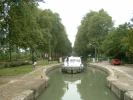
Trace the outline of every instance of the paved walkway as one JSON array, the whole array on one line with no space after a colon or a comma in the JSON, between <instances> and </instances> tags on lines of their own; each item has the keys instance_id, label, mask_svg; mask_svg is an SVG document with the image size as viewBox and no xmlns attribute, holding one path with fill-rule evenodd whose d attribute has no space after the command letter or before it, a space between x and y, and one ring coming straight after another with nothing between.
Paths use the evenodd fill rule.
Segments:
<instances>
[{"instance_id":1,"label":"paved walkway","mask_svg":"<svg viewBox=\"0 0 133 100\"><path fill-rule=\"evenodd\" d=\"M48 66L42 67L37 69L32 72L21 77L19 78L21 79L16 79L11 81L7 84L0 86L0 100L12 100L11 98L15 97L16 96L20 93L28 89L29 90L35 89L36 90L40 85L44 83L44 78L46 78L44 72L43 72L44 70L42 69L49 67L49 65ZM98 63L92 63L92 65L96 65L98 67L102 67L110 70L110 69L112 70L117 81L116 80L114 84L118 84L119 82L119 88L123 89L125 91L133 91L133 66L128 67L123 65L121 66L115 66L108 64L110 63L105 62L102 62ZM54 65L50 65L51 66L55 66L55 63ZM17 99L15 100L20 100L18 99Z\"/></svg>"},{"instance_id":2,"label":"paved walkway","mask_svg":"<svg viewBox=\"0 0 133 100\"><path fill-rule=\"evenodd\" d=\"M91 65L95 65L97 67L108 70L111 73L109 77L107 78L108 82L109 85L108 85L115 94L122 100L133 100L133 66L122 65L116 66L110 64L106 62L102 62L98 63L91 63Z\"/></svg>"},{"instance_id":3,"label":"paved walkway","mask_svg":"<svg viewBox=\"0 0 133 100\"><path fill-rule=\"evenodd\" d=\"M22 75L20 76L1 76L0 79L0 86L9 82L12 80L19 79L21 77L22 77Z\"/></svg>"},{"instance_id":4,"label":"paved walkway","mask_svg":"<svg viewBox=\"0 0 133 100\"><path fill-rule=\"evenodd\" d=\"M122 76L125 75L123 76L127 76L125 77L130 79L133 80L133 65L130 66L126 65L111 65L110 63L106 62L101 62L99 63L93 63L96 65L106 67L112 69L115 73L116 74L117 74L119 78L121 76L119 74L124 74Z\"/></svg>"},{"instance_id":5,"label":"paved walkway","mask_svg":"<svg viewBox=\"0 0 133 100\"><path fill-rule=\"evenodd\" d=\"M113 70L114 73L117 78L117 80L118 80L125 83L130 84L132 84L133 86L133 66L130 66L130 67L126 65L127 66L121 65L117 65L119 66L113 65L109 64L111 63L105 62L101 62L99 63L91 63L94 65L100 66Z\"/></svg>"},{"instance_id":6,"label":"paved walkway","mask_svg":"<svg viewBox=\"0 0 133 100\"><path fill-rule=\"evenodd\" d=\"M24 96L28 90L28 94L29 92L30 94L31 90L39 91L42 89L39 90L40 86L45 87L44 84L46 84L46 79L47 81L46 77L47 79L45 72L44 73L45 69L46 69L53 66L60 65L58 64L50 64L52 65L43 66L39 68L38 68L31 72L27 74L26 74L18 79L11 80L11 81L6 84L0 86L0 100L24 100L22 99L13 99L14 97L18 97L20 94L24 92Z\"/></svg>"}]
</instances>

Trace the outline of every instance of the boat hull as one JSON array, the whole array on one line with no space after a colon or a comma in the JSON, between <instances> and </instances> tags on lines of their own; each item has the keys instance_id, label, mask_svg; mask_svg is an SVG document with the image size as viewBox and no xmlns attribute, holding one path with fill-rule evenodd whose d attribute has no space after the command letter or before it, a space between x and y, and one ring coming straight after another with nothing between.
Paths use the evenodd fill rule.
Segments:
<instances>
[{"instance_id":1,"label":"boat hull","mask_svg":"<svg viewBox=\"0 0 133 100\"><path fill-rule=\"evenodd\" d=\"M84 70L83 66L75 67L67 66L63 66L61 69L62 72L67 73L74 74L82 72Z\"/></svg>"}]
</instances>

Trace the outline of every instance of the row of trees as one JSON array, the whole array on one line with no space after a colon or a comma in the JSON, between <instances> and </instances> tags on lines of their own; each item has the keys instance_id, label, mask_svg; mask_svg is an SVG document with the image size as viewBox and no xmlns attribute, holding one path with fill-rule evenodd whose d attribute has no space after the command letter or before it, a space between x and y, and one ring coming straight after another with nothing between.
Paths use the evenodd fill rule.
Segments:
<instances>
[{"instance_id":1,"label":"row of trees","mask_svg":"<svg viewBox=\"0 0 133 100\"><path fill-rule=\"evenodd\" d=\"M78 29L78 33L77 33L75 42L74 47L75 52L80 56L83 56L87 58L89 56L95 57L96 58L106 56L106 57L117 58L124 60L126 60L132 62L131 60L133 53L133 44L132 46L133 40L132 42L133 36L133 30L132 23L126 23L117 27L113 27L113 23L112 18L107 12L102 9L97 12L96 11L92 11L86 14L86 16L82 19L81 24Z\"/></svg>"},{"instance_id":2,"label":"row of trees","mask_svg":"<svg viewBox=\"0 0 133 100\"><path fill-rule=\"evenodd\" d=\"M131 23L127 23L120 25L117 27L111 30L108 34L104 40L102 46L102 50L103 48L104 54L105 54L110 57L117 58L118 58L124 61L129 63L133 63L133 44L132 46L133 40L133 28Z\"/></svg>"},{"instance_id":3,"label":"row of trees","mask_svg":"<svg viewBox=\"0 0 133 100\"><path fill-rule=\"evenodd\" d=\"M69 41L64 27L58 14L57 13L53 13L52 11L47 9L42 11L43 10L38 9L38 2L43 0L2 0L4 1L0 1L0 53L5 55L8 54L11 61L12 53L13 52L21 53L19 52L22 51L30 51L32 55L33 61L34 59L35 54L39 53L42 56L46 55L49 57L57 57L65 55L68 55L71 51L71 45L70 41Z\"/></svg>"}]
</instances>

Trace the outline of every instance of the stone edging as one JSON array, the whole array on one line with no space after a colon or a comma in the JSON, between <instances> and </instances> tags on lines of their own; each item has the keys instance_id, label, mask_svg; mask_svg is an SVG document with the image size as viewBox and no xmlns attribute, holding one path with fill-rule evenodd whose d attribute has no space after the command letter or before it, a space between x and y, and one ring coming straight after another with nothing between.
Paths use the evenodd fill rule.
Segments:
<instances>
[{"instance_id":1,"label":"stone edging","mask_svg":"<svg viewBox=\"0 0 133 100\"><path fill-rule=\"evenodd\" d=\"M58 68L60 64L55 64L57 65L51 65L46 68L45 68L41 71L43 71L43 73L47 76L43 77L44 82L43 80L42 84L38 84L40 85L38 86L33 89L29 89L24 91L20 93L16 96L11 99L12 100L36 100L38 96L43 92L41 91L44 91L48 84L49 77L48 79L47 75L48 73L56 68Z\"/></svg>"},{"instance_id":2,"label":"stone edging","mask_svg":"<svg viewBox=\"0 0 133 100\"><path fill-rule=\"evenodd\" d=\"M122 87L125 85L125 86L126 87L126 86L127 85L123 83L117 80L117 77L114 72L111 68L101 66L90 64L91 66L99 69L104 71L108 73L108 77L106 78L107 80L107 84L108 86L115 95L121 100L133 100L133 90L131 90L127 88L126 88Z\"/></svg>"}]
</instances>

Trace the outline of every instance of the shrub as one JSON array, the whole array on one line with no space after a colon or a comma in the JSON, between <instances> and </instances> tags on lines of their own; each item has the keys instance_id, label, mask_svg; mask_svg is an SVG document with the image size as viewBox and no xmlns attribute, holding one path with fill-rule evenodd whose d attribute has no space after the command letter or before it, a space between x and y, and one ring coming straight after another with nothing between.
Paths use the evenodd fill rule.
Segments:
<instances>
[{"instance_id":1,"label":"shrub","mask_svg":"<svg viewBox=\"0 0 133 100\"><path fill-rule=\"evenodd\" d=\"M0 68L7 68L12 67L16 67L19 66L17 67L24 65L30 65L32 63L28 61L13 61L11 62L0 62Z\"/></svg>"}]
</instances>

